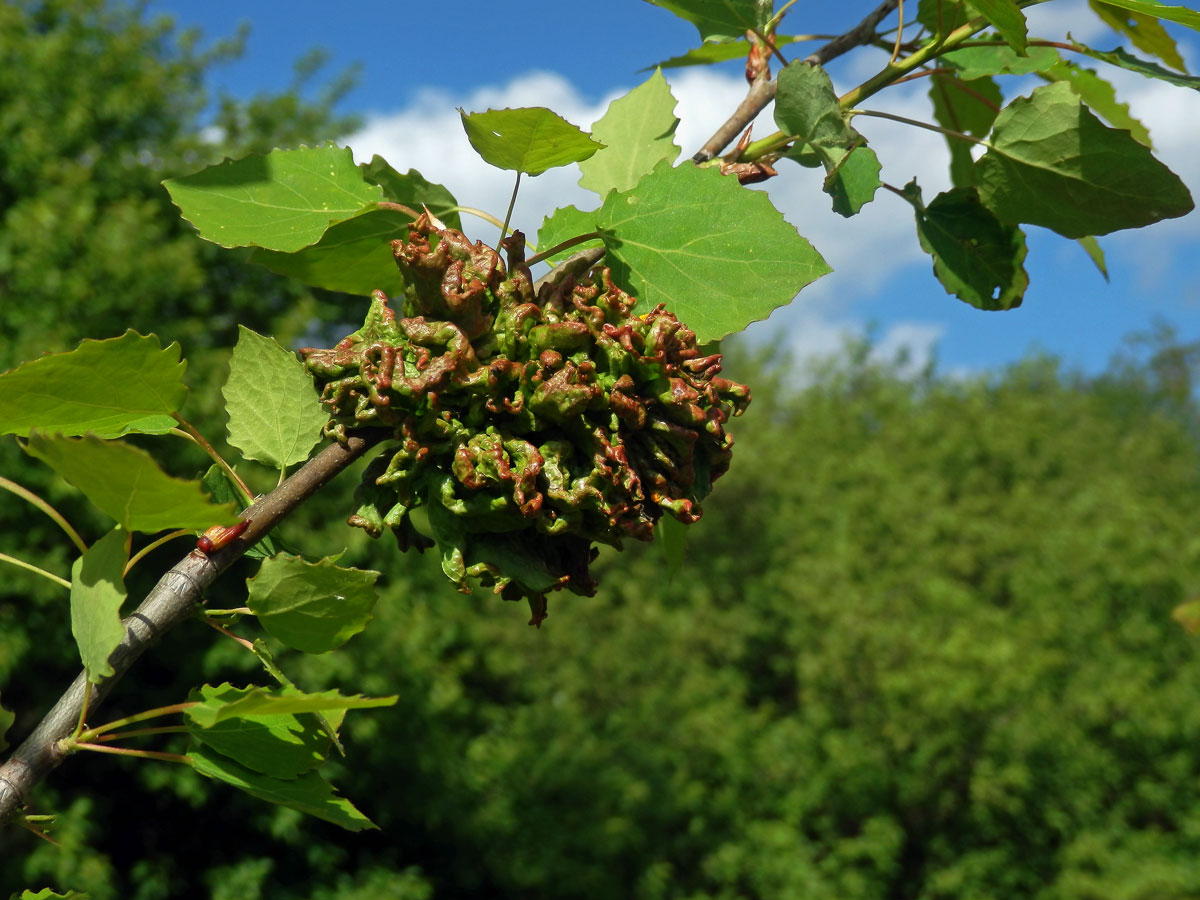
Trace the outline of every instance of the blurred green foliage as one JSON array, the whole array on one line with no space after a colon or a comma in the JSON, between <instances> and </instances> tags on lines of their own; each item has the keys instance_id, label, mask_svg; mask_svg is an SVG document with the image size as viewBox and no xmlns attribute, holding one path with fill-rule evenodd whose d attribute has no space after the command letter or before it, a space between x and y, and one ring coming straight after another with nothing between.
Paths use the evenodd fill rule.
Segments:
<instances>
[{"instance_id":1,"label":"blurred green foliage","mask_svg":"<svg viewBox=\"0 0 1200 900\"><path fill-rule=\"evenodd\" d=\"M669 578L657 546L602 556L597 598L554 597L543 629L527 629L524 607L448 589L434 559L404 556L341 525L351 474L284 528L284 536L315 557L349 547L342 563L384 570L385 594L369 629L332 655L279 657L303 686L400 695L397 707L347 719L348 758L334 780L382 829L358 836L233 793L174 766L106 758L74 758L39 789L35 812L58 811L57 848L13 827L0 831L0 893L30 885L88 889L97 900L538 898L938 900L1150 900L1200 896L1200 658L1169 613L1200 586L1200 458L1192 380L1198 348L1163 334L1099 378L1079 379L1038 358L989 379L906 374L855 346L842 362L805 376L773 357L731 359L727 372L756 391L749 413L735 424L736 458L690 533L687 564ZM231 346L234 321L288 338L319 320L329 303L196 241L178 221L156 182L225 153L334 135L345 127L325 99L273 98L216 107L228 143L201 140L203 72L228 50L204 55L169 29L95 0L0 6L0 115L9 135L0 166L0 311L11 361L133 326L183 342L201 389L221 374L204 349ZM78 668L59 589L7 568L0 591L0 692L26 732ZM100 720L179 700L198 681L261 679L253 659L197 624L169 635L113 694ZM17 500L0 498L0 545L65 570L65 542ZM37 470L7 443L0 470L28 483ZM239 605L239 568L211 592L217 606ZM170 546L149 559L135 595L180 554ZM47 497L80 519L68 489L45 478Z\"/></svg>"}]
</instances>

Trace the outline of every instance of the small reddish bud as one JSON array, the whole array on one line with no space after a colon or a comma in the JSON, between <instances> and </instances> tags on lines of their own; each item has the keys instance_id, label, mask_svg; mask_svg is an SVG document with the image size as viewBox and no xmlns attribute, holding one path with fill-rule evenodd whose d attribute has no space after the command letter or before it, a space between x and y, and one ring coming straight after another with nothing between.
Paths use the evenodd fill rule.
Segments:
<instances>
[{"instance_id":1,"label":"small reddish bud","mask_svg":"<svg viewBox=\"0 0 1200 900\"><path fill-rule=\"evenodd\" d=\"M241 521L232 526L214 526L205 531L203 535L198 539L196 549L206 555L227 545L239 536L250 525L249 521Z\"/></svg>"}]
</instances>

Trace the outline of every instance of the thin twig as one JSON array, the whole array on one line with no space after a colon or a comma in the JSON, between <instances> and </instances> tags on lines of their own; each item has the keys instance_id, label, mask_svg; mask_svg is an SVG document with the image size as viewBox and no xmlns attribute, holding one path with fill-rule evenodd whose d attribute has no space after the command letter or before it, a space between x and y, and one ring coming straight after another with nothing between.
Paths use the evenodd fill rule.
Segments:
<instances>
[{"instance_id":1,"label":"thin twig","mask_svg":"<svg viewBox=\"0 0 1200 900\"><path fill-rule=\"evenodd\" d=\"M775 97L778 89L777 80L766 76L765 71L751 86L747 96L730 117L713 135L693 157L696 163L705 163L719 155ZM804 59L805 63L822 66L857 46L871 42L878 24L898 6L900 0L885 0L877 8L853 28L830 41Z\"/></svg>"},{"instance_id":2,"label":"thin twig","mask_svg":"<svg viewBox=\"0 0 1200 900\"><path fill-rule=\"evenodd\" d=\"M25 500L40 510L53 520L69 537L81 553L85 553L88 548L86 544L75 530L57 510L39 496L18 484L4 477L0 477L0 488L8 491Z\"/></svg>"},{"instance_id":3,"label":"thin twig","mask_svg":"<svg viewBox=\"0 0 1200 900\"><path fill-rule=\"evenodd\" d=\"M129 748L112 747L99 744L83 743L72 743L71 750L87 750L102 753L158 760L178 763L186 765L191 765L190 761L187 756L179 754Z\"/></svg>"},{"instance_id":4,"label":"thin twig","mask_svg":"<svg viewBox=\"0 0 1200 900\"><path fill-rule=\"evenodd\" d=\"M33 564L4 553L0 553L0 562L7 563L22 568L40 575L52 581L69 590L72 582L39 567Z\"/></svg>"},{"instance_id":5,"label":"thin twig","mask_svg":"<svg viewBox=\"0 0 1200 900\"><path fill-rule=\"evenodd\" d=\"M243 495L243 500L248 503L253 499L253 493L232 467L223 458L195 427L176 412L171 414L179 424L182 430L203 449L232 480L238 489Z\"/></svg>"},{"instance_id":6,"label":"thin twig","mask_svg":"<svg viewBox=\"0 0 1200 900\"><path fill-rule=\"evenodd\" d=\"M168 533L145 546L127 562L123 574L127 576L136 563L145 557L149 553L168 542L177 538L187 536L191 536L195 533L188 529L180 529Z\"/></svg>"}]
</instances>

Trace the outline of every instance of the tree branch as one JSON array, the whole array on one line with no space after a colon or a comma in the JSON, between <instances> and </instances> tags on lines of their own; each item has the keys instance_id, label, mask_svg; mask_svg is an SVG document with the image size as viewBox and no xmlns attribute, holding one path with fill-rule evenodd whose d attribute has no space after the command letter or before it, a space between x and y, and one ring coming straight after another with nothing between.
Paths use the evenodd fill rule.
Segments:
<instances>
[{"instance_id":1,"label":"tree branch","mask_svg":"<svg viewBox=\"0 0 1200 900\"><path fill-rule=\"evenodd\" d=\"M704 163L717 156L731 143L776 96L778 86L775 78L767 78L764 71L752 84L746 97L731 116L692 158L696 163ZM900 0L885 0L879 6L853 28L819 48L802 61L811 65L823 65L854 48L870 42L880 22L898 6Z\"/></svg>"},{"instance_id":2,"label":"tree branch","mask_svg":"<svg viewBox=\"0 0 1200 900\"><path fill-rule=\"evenodd\" d=\"M64 755L57 743L74 732L85 703L92 713L139 656L170 629L190 618L197 606L202 603L202 592L227 568L284 518L386 434L382 433L375 438L350 437L344 445L336 443L325 448L271 493L258 500L241 517L251 523L236 540L209 555L193 550L161 578L137 609L124 620L126 635L109 660L115 673L92 686L89 698L86 673L81 673L37 727L0 767L0 823L5 822L27 801L32 788L62 762Z\"/></svg>"}]
</instances>

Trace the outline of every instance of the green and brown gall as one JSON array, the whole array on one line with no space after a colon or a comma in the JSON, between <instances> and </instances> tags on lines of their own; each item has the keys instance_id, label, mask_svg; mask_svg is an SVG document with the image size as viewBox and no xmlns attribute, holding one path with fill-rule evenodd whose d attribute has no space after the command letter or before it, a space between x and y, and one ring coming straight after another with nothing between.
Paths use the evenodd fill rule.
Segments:
<instances>
[{"instance_id":1,"label":"green and brown gall","mask_svg":"<svg viewBox=\"0 0 1200 900\"><path fill-rule=\"evenodd\" d=\"M563 588L589 596L597 587L589 568L597 541L620 548L626 538L651 541L655 525L665 512L688 524L701 517L700 501L729 466L733 441L724 424L749 404L749 388L718 376L722 357L702 354L693 333L660 305L642 316L632 313L636 300L612 283L606 268L534 288L519 233L503 242L508 267L494 249L434 223L423 214L392 248L406 285L401 317L377 291L363 327L331 348L300 351L331 413L325 434L343 441L350 434L385 429L389 441L365 471L350 522L376 537L389 528L403 550L438 545L445 574L465 591L472 577L509 599L528 598L536 624L545 616L545 594ZM424 507L429 527L417 530L412 514Z\"/></svg>"}]
</instances>

